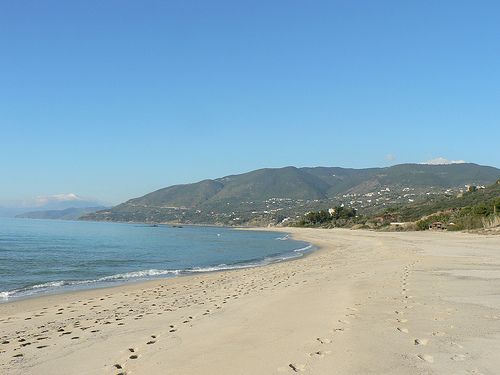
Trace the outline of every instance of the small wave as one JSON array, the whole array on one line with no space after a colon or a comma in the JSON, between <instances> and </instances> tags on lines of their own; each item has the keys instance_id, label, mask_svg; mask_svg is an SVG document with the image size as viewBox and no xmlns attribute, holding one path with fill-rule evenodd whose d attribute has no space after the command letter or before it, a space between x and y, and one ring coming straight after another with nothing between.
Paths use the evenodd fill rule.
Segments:
<instances>
[{"instance_id":1,"label":"small wave","mask_svg":"<svg viewBox=\"0 0 500 375\"><path fill-rule=\"evenodd\" d=\"M275 240L287 240L289 239L289 235L287 234L284 236L280 237L276 237Z\"/></svg>"},{"instance_id":2,"label":"small wave","mask_svg":"<svg viewBox=\"0 0 500 375\"><path fill-rule=\"evenodd\" d=\"M252 268L256 267L270 264L293 259L303 256L305 252L314 249L313 245L308 245L298 249L293 250L293 252L287 253L265 258L259 261L250 261L246 263L230 265L222 264L216 266L202 267L198 267L190 269L183 271L183 273L192 273L213 272L220 271L241 269Z\"/></svg>"},{"instance_id":3,"label":"small wave","mask_svg":"<svg viewBox=\"0 0 500 375\"><path fill-rule=\"evenodd\" d=\"M3 291L5 292L0 292L0 298L3 299L7 300L15 291Z\"/></svg>"},{"instance_id":4,"label":"small wave","mask_svg":"<svg viewBox=\"0 0 500 375\"><path fill-rule=\"evenodd\" d=\"M14 290L0 292L0 299L7 300L16 297L30 296L36 293L46 292L63 287L73 287L117 281L126 281L146 279L160 276L173 275L175 276L180 274L182 270L164 270L150 269L148 270L144 270L117 274L89 280L68 280L52 281Z\"/></svg>"},{"instance_id":5,"label":"small wave","mask_svg":"<svg viewBox=\"0 0 500 375\"><path fill-rule=\"evenodd\" d=\"M298 249L292 250L295 252L304 252L310 250L314 249L313 248L313 245L310 244L306 246Z\"/></svg>"},{"instance_id":6,"label":"small wave","mask_svg":"<svg viewBox=\"0 0 500 375\"><path fill-rule=\"evenodd\" d=\"M200 267L196 267L191 269L186 269L185 272L188 273L198 273L211 272L227 270L241 269L254 267L258 265L259 264L249 263L245 263L247 264L231 265L221 264L217 266Z\"/></svg>"},{"instance_id":7,"label":"small wave","mask_svg":"<svg viewBox=\"0 0 500 375\"><path fill-rule=\"evenodd\" d=\"M125 280L137 278L151 277L167 275L171 274L173 275L177 275L182 271L178 270L163 270L151 269L147 270L125 273L119 274L103 277L94 281L97 282L102 282L116 280Z\"/></svg>"},{"instance_id":8,"label":"small wave","mask_svg":"<svg viewBox=\"0 0 500 375\"><path fill-rule=\"evenodd\" d=\"M127 280L141 278L160 276L171 274L175 275L179 274L180 270L163 270L152 269L148 270L144 270L118 274L102 277L97 279L85 280L63 281L54 281L35 285L29 288L37 289L44 288L49 288L73 285L91 284L95 283L111 281L120 280Z\"/></svg>"},{"instance_id":9,"label":"small wave","mask_svg":"<svg viewBox=\"0 0 500 375\"><path fill-rule=\"evenodd\" d=\"M44 288L59 287L65 285L70 282L64 281L51 281L53 282L48 282L31 286L32 289L39 289Z\"/></svg>"}]
</instances>

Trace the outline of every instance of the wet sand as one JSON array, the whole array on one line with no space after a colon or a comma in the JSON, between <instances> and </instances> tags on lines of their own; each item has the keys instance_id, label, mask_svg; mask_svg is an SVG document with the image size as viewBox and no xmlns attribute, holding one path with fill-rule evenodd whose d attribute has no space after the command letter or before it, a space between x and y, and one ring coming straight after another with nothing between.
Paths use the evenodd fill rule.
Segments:
<instances>
[{"instance_id":1,"label":"wet sand","mask_svg":"<svg viewBox=\"0 0 500 375\"><path fill-rule=\"evenodd\" d=\"M257 268L213 273L35 298L0 305L0 374L293 374L299 372L306 374L496 374L500 365L500 236L457 233L377 233L365 231L302 229L291 228L292 237L317 244L322 249L302 259Z\"/></svg>"}]
</instances>

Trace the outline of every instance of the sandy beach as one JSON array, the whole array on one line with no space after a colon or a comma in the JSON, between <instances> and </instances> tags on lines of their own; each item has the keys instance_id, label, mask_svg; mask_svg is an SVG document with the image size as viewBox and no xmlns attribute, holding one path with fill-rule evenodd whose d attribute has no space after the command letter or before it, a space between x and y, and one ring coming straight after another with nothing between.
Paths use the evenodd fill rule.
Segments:
<instances>
[{"instance_id":1,"label":"sandy beach","mask_svg":"<svg viewBox=\"0 0 500 375\"><path fill-rule=\"evenodd\" d=\"M303 229L287 229L294 237L318 245L319 250L301 259L257 268L205 274L132 284L118 287L77 292L0 304L0 374L10 374L293 374L299 372L306 374L498 374L500 364L500 236L459 233L378 233L366 231Z\"/></svg>"}]
</instances>

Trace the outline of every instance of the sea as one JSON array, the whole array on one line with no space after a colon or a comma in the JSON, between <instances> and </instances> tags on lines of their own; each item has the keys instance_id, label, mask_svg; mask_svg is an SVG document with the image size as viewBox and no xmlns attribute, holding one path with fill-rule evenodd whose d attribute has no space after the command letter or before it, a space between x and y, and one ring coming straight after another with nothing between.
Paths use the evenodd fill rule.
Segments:
<instances>
[{"instance_id":1,"label":"sea","mask_svg":"<svg viewBox=\"0 0 500 375\"><path fill-rule=\"evenodd\" d=\"M0 303L45 294L59 293L81 289L97 288L152 279L174 277L205 272L255 267L300 257L314 249L310 243L293 240L285 233L240 230L231 228L202 226L149 225L145 224L0 218Z\"/></svg>"}]
</instances>

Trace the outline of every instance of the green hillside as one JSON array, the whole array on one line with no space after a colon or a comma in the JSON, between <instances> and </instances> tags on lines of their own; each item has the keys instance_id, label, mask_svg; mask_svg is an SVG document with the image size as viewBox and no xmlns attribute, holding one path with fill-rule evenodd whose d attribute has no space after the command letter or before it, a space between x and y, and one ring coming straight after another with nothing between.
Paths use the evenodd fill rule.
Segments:
<instances>
[{"instance_id":1,"label":"green hillside","mask_svg":"<svg viewBox=\"0 0 500 375\"><path fill-rule=\"evenodd\" d=\"M420 221L422 230L429 222L436 221L456 222L457 229L472 229L480 226L480 220L494 213L500 214L500 181L483 189L479 189L456 196L442 196L422 202L401 207L396 207L386 210L385 215L390 216L390 221L400 221L405 222L416 221ZM464 221L470 221L469 225Z\"/></svg>"},{"instance_id":2,"label":"green hillside","mask_svg":"<svg viewBox=\"0 0 500 375\"><path fill-rule=\"evenodd\" d=\"M329 167L316 167L312 168L303 168L303 170L311 175L315 176L327 183L330 186L327 192L328 196L333 196L347 192L363 185L380 185L377 179L377 174L384 170L383 168L353 169L349 168Z\"/></svg>"},{"instance_id":3,"label":"green hillside","mask_svg":"<svg viewBox=\"0 0 500 375\"><path fill-rule=\"evenodd\" d=\"M362 213L368 213L403 202L411 192L411 201L420 202L428 200L428 193L433 197L444 194L447 188L457 192L466 184L483 185L492 183L500 177L500 170L496 168L464 163L465 164L439 165L405 164L384 168L354 169L350 168L328 167L300 168L292 167L259 169L251 172L188 184L167 187L128 201L110 209L84 216L85 220L138 221L153 222L174 221L179 222L236 225L254 223L278 222L287 217L297 217L309 211L331 207L344 204ZM373 201L363 196L374 196ZM380 198L382 188L384 199Z\"/></svg>"},{"instance_id":4,"label":"green hillside","mask_svg":"<svg viewBox=\"0 0 500 375\"><path fill-rule=\"evenodd\" d=\"M224 188L215 196L210 200L219 201L241 201L264 200L277 197L280 198L286 197L292 199L322 199L326 197L326 193L330 187L327 183L303 170L293 167L287 167L278 169L262 169L239 175L225 177L217 180L224 184Z\"/></svg>"},{"instance_id":5,"label":"green hillside","mask_svg":"<svg viewBox=\"0 0 500 375\"><path fill-rule=\"evenodd\" d=\"M205 202L214 196L224 188L223 184L217 181L211 180L205 180L197 183L182 185L177 185L161 189L148 194L142 197L129 200L124 204L135 205L171 206L180 207L194 207Z\"/></svg>"},{"instance_id":6,"label":"green hillside","mask_svg":"<svg viewBox=\"0 0 500 375\"><path fill-rule=\"evenodd\" d=\"M471 163L464 163L460 164L438 165L414 164L404 164L383 168L353 169L330 167L303 168L304 171L321 179L331 186L327 193L331 196L354 190L363 193L378 186L394 186L401 185L416 187L443 187L458 186L466 184L489 184L495 181L499 175L499 169L493 167L481 166Z\"/></svg>"},{"instance_id":7,"label":"green hillside","mask_svg":"<svg viewBox=\"0 0 500 375\"><path fill-rule=\"evenodd\" d=\"M497 168L468 163L461 164L439 165L405 164L393 166L380 173L378 177L381 183L387 185L398 184L411 185L415 187L436 186L441 187L456 186L469 183L478 185L489 184L497 180L499 171Z\"/></svg>"}]
</instances>

